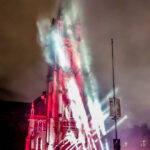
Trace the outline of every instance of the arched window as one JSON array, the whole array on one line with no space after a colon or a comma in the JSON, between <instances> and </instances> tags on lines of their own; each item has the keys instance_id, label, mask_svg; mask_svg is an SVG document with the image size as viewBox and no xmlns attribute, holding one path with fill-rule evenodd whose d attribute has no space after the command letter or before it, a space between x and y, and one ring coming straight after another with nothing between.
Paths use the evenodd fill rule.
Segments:
<instances>
[{"instance_id":1,"label":"arched window","mask_svg":"<svg viewBox=\"0 0 150 150\"><path fill-rule=\"evenodd\" d=\"M42 138L40 137L38 137L36 143L36 150L42 150Z\"/></svg>"},{"instance_id":2,"label":"arched window","mask_svg":"<svg viewBox=\"0 0 150 150\"><path fill-rule=\"evenodd\" d=\"M43 121L43 131L46 131L46 121Z\"/></svg>"},{"instance_id":3,"label":"arched window","mask_svg":"<svg viewBox=\"0 0 150 150\"><path fill-rule=\"evenodd\" d=\"M38 122L38 127L37 131L42 131L43 129L43 122L44 121L40 120Z\"/></svg>"},{"instance_id":4,"label":"arched window","mask_svg":"<svg viewBox=\"0 0 150 150\"><path fill-rule=\"evenodd\" d=\"M40 119L39 124L39 130L42 131L43 129L43 123Z\"/></svg>"}]
</instances>

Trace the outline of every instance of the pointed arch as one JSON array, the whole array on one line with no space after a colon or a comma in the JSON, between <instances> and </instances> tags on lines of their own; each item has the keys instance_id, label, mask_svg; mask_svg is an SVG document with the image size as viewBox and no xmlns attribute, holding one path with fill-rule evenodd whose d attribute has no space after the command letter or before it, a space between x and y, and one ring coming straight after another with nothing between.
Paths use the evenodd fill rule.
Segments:
<instances>
[{"instance_id":1,"label":"pointed arch","mask_svg":"<svg viewBox=\"0 0 150 150\"><path fill-rule=\"evenodd\" d=\"M36 150L43 150L42 147L42 138L41 137L37 137L36 142Z\"/></svg>"}]
</instances>

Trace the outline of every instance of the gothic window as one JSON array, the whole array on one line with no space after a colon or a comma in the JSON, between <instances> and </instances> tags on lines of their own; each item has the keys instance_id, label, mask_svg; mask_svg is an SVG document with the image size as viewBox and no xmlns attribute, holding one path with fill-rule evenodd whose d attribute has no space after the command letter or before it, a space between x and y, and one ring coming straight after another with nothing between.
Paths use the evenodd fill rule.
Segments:
<instances>
[{"instance_id":1,"label":"gothic window","mask_svg":"<svg viewBox=\"0 0 150 150\"><path fill-rule=\"evenodd\" d=\"M43 121L43 131L47 130L46 129L46 121Z\"/></svg>"},{"instance_id":2,"label":"gothic window","mask_svg":"<svg viewBox=\"0 0 150 150\"><path fill-rule=\"evenodd\" d=\"M41 120L39 121L38 122L38 131L42 131L43 129L43 121Z\"/></svg>"},{"instance_id":3,"label":"gothic window","mask_svg":"<svg viewBox=\"0 0 150 150\"><path fill-rule=\"evenodd\" d=\"M38 137L37 140L36 146L36 150L42 150L42 141L41 137Z\"/></svg>"}]
</instances>

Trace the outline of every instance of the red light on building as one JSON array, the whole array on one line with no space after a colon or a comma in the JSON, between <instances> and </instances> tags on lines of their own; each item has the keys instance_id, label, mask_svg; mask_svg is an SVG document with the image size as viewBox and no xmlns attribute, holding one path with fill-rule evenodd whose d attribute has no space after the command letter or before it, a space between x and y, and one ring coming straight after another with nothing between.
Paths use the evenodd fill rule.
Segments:
<instances>
[{"instance_id":1,"label":"red light on building","mask_svg":"<svg viewBox=\"0 0 150 150\"><path fill-rule=\"evenodd\" d=\"M79 112L80 108L79 107L73 110L73 106L77 106L76 98L70 98L72 93L75 96L80 96L79 100L84 110L84 99L85 99L83 91L83 79L81 69L81 56L80 52L79 47L81 40L81 28L79 24L74 24L70 18L68 25L63 19L63 17L59 17L55 24L53 19L53 26L56 26L57 32L55 39L49 44L53 44L51 51L51 55L53 56L53 61L52 65L49 65L49 70L47 78L47 90L37 99L32 103L31 114L29 120L28 135L26 139L26 146L25 150L54 150L58 149L62 150L71 149L73 150L78 149L86 149L93 150L96 146L101 147L96 134L92 137L93 136L87 134L85 130L84 122L81 122L81 116L76 117L76 113L80 115ZM71 83L75 87L70 87ZM70 88L73 88L71 92L70 93ZM75 88L77 88L78 91L75 91ZM55 35L51 37L53 39ZM66 62L66 65L62 64ZM58 51L58 47L60 48Z\"/></svg>"}]
</instances>

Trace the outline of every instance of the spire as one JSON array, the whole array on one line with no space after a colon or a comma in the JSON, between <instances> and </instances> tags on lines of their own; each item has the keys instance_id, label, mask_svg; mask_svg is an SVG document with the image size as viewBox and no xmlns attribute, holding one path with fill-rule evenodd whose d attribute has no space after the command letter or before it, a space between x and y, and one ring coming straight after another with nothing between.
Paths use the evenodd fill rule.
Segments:
<instances>
[{"instance_id":1,"label":"spire","mask_svg":"<svg viewBox=\"0 0 150 150\"><path fill-rule=\"evenodd\" d=\"M62 0L59 0L59 4L58 9L57 19L61 17L59 16L62 16L62 8L63 10L62 4Z\"/></svg>"},{"instance_id":2,"label":"spire","mask_svg":"<svg viewBox=\"0 0 150 150\"><path fill-rule=\"evenodd\" d=\"M34 101L32 101L32 105L31 112L31 116L34 116Z\"/></svg>"},{"instance_id":3,"label":"spire","mask_svg":"<svg viewBox=\"0 0 150 150\"><path fill-rule=\"evenodd\" d=\"M70 8L72 3L72 0L59 0L58 14L57 17L58 18L63 15L63 11L65 8L65 10Z\"/></svg>"}]
</instances>

